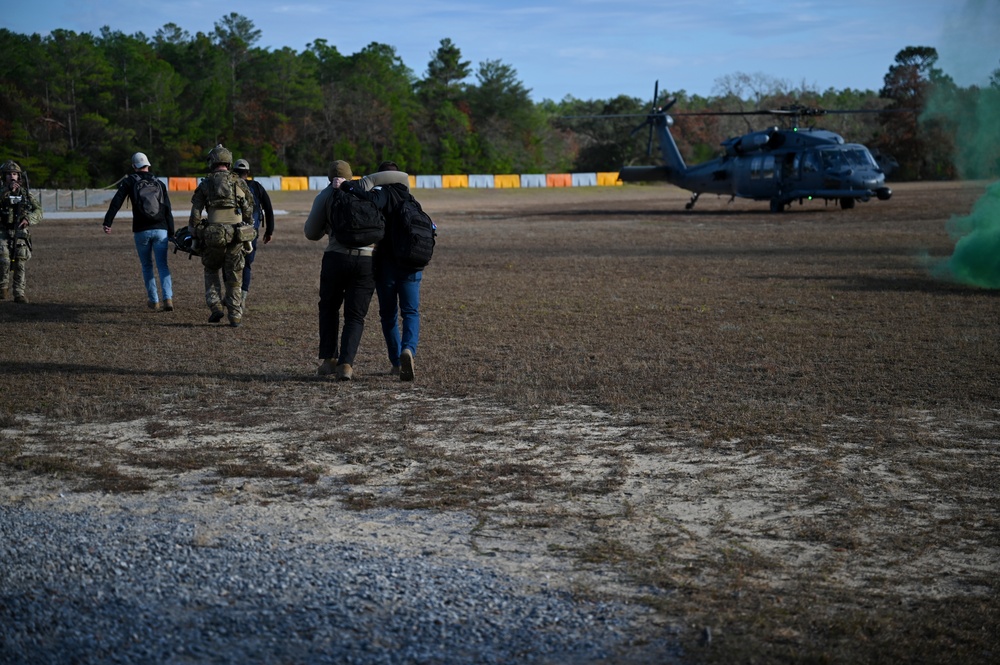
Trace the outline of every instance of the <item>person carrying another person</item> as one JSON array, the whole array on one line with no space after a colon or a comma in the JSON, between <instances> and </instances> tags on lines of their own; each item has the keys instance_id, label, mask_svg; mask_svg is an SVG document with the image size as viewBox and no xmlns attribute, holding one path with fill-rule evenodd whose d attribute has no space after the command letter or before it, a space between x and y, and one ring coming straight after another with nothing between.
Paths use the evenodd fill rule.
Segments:
<instances>
[{"instance_id":1,"label":"person carrying another person","mask_svg":"<svg viewBox=\"0 0 1000 665\"><path fill-rule=\"evenodd\" d=\"M377 243L373 256L373 265L381 326L391 367L390 373L403 381L413 381L420 324L419 306L423 267L401 259L393 243L401 242L395 227L402 223L401 217L402 203L412 198L409 188L409 177L392 161L383 161L378 168L378 173L361 179L355 186L370 190L359 195L369 198L382 212L388 226L382 240Z\"/></svg>"}]
</instances>

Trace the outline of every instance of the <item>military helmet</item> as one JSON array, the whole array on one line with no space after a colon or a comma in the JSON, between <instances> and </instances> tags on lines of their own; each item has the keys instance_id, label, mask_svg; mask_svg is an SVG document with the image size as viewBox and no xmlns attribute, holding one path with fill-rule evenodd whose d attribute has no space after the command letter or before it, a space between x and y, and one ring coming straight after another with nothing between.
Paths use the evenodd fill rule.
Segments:
<instances>
[{"instance_id":1,"label":"military helmet","mask_svg":"<svg viewBox=\"0 0 1000 665\"><path fill-rule=\"evenodd\" d=\"M219 164L224 164L231 167L232 161L232 153L221 144L219 144L211 150L208 156L208 163L210 168L214 167Z\"/></svg>"},{"instance_id":2,"label":"military helmet","mask_svg":"<svg viewBox=\"0 0 1000 665\"><path fill-rule=\"evenodd\" d=\"M21 174L23 172L21 168L17 163L12 160L9 160L0 165L0 174L15 173Z\"/></svg>"}]
</instances>

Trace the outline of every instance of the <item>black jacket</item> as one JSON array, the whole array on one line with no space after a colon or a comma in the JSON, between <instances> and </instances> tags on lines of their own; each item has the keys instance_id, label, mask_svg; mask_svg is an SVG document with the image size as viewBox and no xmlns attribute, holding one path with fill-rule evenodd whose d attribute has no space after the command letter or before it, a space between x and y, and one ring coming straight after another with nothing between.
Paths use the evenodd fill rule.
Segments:
<instances>
[{"instance_id":1,"label":"black jacket","mask_svg":"<svg viewBox=\"0 0 1000 665\"><path fill-rule=\"evenodd\" d=\"M139 171L123 178L105 216L103 225L110 228L126 197L131 201L133 218L132 231L137 232L155 229L166 229L169 236L173 236L175 231L173 214L167 189L162 181L156 180L160 187L165 211L164 220L158 220L148 217L143 211L141 205L137 205L135 194L135 183L140 179L149 180L156 179L152 173L144 171Z\"/></svg>"}]
</instances>

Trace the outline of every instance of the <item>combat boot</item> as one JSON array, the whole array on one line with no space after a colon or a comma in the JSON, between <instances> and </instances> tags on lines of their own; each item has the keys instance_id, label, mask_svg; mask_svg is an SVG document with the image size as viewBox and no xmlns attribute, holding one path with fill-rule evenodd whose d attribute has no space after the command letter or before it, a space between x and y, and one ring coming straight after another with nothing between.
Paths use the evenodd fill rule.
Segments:
<instances>
[{"instance_id":1,"label":"combat boot","mask_svg":"<svg viewBox=\"0 0 1000 665\"><path fill-rule=\"evenodd\" d=\"M209 318L209 323L216 323L222 320L225 315L225 311L220 308L213 308Z\"/></svg>"},{"instance_id":2,"label":"combat boot","mask_svg":"<svg viewBox=\"0 0 1000 665\"><path fill-rule=\"evenodd\" d=\"M18 294L20 295L15 295L14 300L15 303L27 304L29 302L27 298L22 294Z\"/></svg>"}]
</instances>

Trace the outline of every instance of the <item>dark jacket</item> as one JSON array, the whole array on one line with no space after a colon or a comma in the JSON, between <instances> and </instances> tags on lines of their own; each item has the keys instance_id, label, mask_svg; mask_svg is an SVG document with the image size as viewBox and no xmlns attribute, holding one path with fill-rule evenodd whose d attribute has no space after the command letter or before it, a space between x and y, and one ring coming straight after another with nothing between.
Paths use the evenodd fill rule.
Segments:
<instances>
[{"instance_id":1,"label":"dark jacket","mask_svg":"<svg viewBox=\"0 0 1000 665\"><path fill-rule=\"evenodd\" d=\"M111 227L115 218L127 196L131 203L133 217L132 232L138 232L155 229L164 229L168 232L168 236L173 236L175 231L173 214L167 189L163 182L158 180L151 172L140 171L123 178L105 216L103 226ZM139 179L150 180L156 180L161 190L163 203L165 210L164 220L158 220L148 217L143 211L141 205L137 205L135 193L135 184Z\"/></svg>"},{"instance_id":2,"label":"dark jacket","mask_svg":"<svg viewBox=\"0 0 1000 665\"><path fill-rule=\"evenodd\" d=\"M247 179L245 182L249 187L254 199L254 205L253 218L255 228L259 229L263 220L265 229L262 235L266 237L272 236L274 231L274 216L272 204L268 194L262 184L253 180Z\"/></svg>"}]
</instances>

